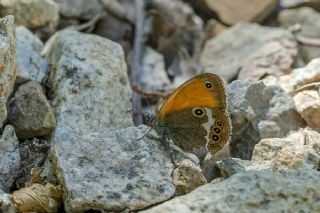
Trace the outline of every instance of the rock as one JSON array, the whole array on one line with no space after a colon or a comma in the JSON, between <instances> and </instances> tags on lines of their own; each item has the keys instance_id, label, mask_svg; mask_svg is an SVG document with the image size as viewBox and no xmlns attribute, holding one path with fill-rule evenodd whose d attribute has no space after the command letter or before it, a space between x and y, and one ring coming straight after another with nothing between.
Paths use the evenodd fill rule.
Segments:
<instances>
[{"instance_id":1,"label":"rock","mask_svg":"<svg viewBox=\"0 0 320 213\"><path fill-rule=\"evenodd\" d=\"M94 17L95 15L103 10L103 8L99 1L100 0L92 0L89 5L86 0L56 0L56 4L57 3L59 7L59 11L62 16L66 18L79 19L84 20L88 20Z\"/></svg>"},{"instance_id":2,"label":"rock","mask_svg":"<svg viewBox=\"0 0 320 213\"><path fill-rule=\"evenodd\" d=\"M237 173L239 173L245 171L250 171L252 170L256 171L267 170L271 170L273 169L266 165L261 162L245 160L234 158L229 157L217 162L217 168L219 169L220 173L222 176L227 178Z\"/></svg>"},{"instance_id":3,"label":"rock","mask_svg":"<svg viewBox=\"0 0 320 213\"><path fill-rule=\"evenodd\" d=\"M165 64L163 55L162 55L153 49L149 47L145 47L142 60L142 64L140 76L141 76L140 80L140 84L143 89L153 91L157 91L165 89L170 85L170 81L168 77L167 73L165 69Z\"/></svg>"},{"instance_id":4,"label":"rock","mask_svg":"<svg viewBox=\"0 0 320 213\"><path fill-rule=\"evenodd\" d=\"M45 26L49 26L49 28L53 28L57 24L59 17L59 12L58 5L52 0L28 0L26 1L14 0L7 4L4 1L0 2L1 10L0 8L0 12L1 16L11 14L9 15L14 15L15 19L15 25L23 25L31 29L35 29L36 28Z\"/></svg>"},{"instance_id":5,"label":"rock","mask_svg":"<svg viewBox=\"0 0 320 213\"><path fill-rule=\"evenodd\" d=\"M314 37L319 37L320 31L320 13L319 13L311 8L307 7L302 7L304 8L294 9L284 10L279 13L278 20L281 26L287 28L296 24L298 24L301 26L301 30L297 32L297 36ZM320 57L320 46L313 46L305 44L301 44L301 55L304 61L307 63L313 59ZM320 0L319 5L320 7Z\"/></svg>"},{"instance_id":6,"label":"rock","mask_svg":"<svg viewBox=\"0 0 320 213\"><path fill-rule=\"evenodd\" d=\"M278 85L288 93L292 94L300 90L305 86L309 84L314 82L318 82L320 79L320 58L311 61L307 66L302 68L294 69L290 74L278 77L279 78L273 77L268 77L263 80L265 84L270 86L274 85Z\"/></svg>"},{"instance_id":7,"label":"rock","mask_svg":"<svg viewBox=\"0 0 320 213\"><path fill-rule=\"evenodd\" d=\"M176 188L176 190L175 194L177 195L181 195L186 194L190 192L199 186L204 184L207 183L207 182L200 167L195 164L191 161L189 160L184 160L179 164L177 168L175 168L172 175L173 177L173 183Z\"/></svg>"},{"instance_id":8,"label":"rock","mask_svg":"<svg viewBox=\"0 0 320 213\"><path fill-rule=\"evenodd\" d=\"M131 43L133 36L133 25L129 22L118 18L108 13L106 13L97 23L96 27L94 31L95 34L105 37L111 40L121 44L127 54L131 49L132 47Z\"/></svg>"},{"instance_id":9,"label":"rock","mask_svg":"<svg viewBox=\"0 0 320 213\"><path fill-rule=\"evenodd\" d=\"M11 200L12 196L9 194L7 194L1 191L1 188L0 191L0 212L7 213L16 213L16 207L15 209L14 205Z\"/></svg>"},{"instance_id":10,"label":"rock","mask_svg":"<svg viewBox=\"0 0 320 213\"><path fill-rule=\"evenodd\" d=\"M127 74L127 70L122 49L120 45L98 36L85 34L72 30L64 30L53 36L52 40L47 43L45 49L48 50L48 62L55 65L50 73L49 81L52 97L52 104L54 108L57 122L56 128L51 139L51 143L63 143L73 137L94 132L103 132L108 128L117 129L127 127L132 125L131 106L130 100L131 94L131 90Z\"/></svg>"},{"instance_id":11,"label":"rock","mask_svg":"<svg viewBox=\"0 0 320 213\"><path fill-rule=\"evenodd\" d=\"M319 203L317 199L320 195L320 184L319 186L320 177L319 172L314 170L302 169L304 170L275 172L269 171L255 171L243 172L234 175L225 181L203 185L187 195L177 197L169 201L162 204L141 212L146 213L179 212L189 213L214 212L304 212L316 212L320 211Z\"/></svg>"},{"instance_id":12,"label":"rock","mask_svg":"<svg viewBox=\"0 0 320 213\"><path fill-rule=\"evenodd\" d=\"M18 176L20 165L19 142L15 134L13 127L9 125L7 125L4 130L1 137L0 142L0 189L7 191L11 188L13 183L14 183L15 179Z\"/></svg>"},{"instance_id":13,"label":"rock","mask_svg":"<svg viewBox=\"0 0 320 213\"><path fill-rule=\"evenodd\" d=\"M16 57L17 75L15 84L21 84L27 81L32 80L41 83L46 75L48 70L48 64L46 60L40 55L41 51L42 51L43 45L42 41L37 37L32 34L26 27L22 26L16 28Z\"/></svg>"},{"instance_id":14,"label":"rock","mask_svg":"<svg viewBox=\"0 0 320 213\"><path fill-rule=\"evenodd\" d=\"M228 81L234 80L246 59L247 59L249 55L260 49L264 45L272 41L277 41L283 44L291 43L295 41L293 35L287 30L260 26L256 24L244 23L240 23L228 29L206 42L200 57L200 62L203 67L219 75Z\"/></svg>"},{"instance_id":15,"label":"rock","mask_svg":"<svg viewBox=\"0 0 320 213\"><path fill-rule=\"evenodd\" d=\"M309 126L313 129L319 132L320 132L320 96L318 91L314 90L306 90L296 94L294 97L294 101L298 112L307 124Z\"/></svg>"},{"instance_id":16,"label":"rock","mask_svg":"<svg viewBox=\"0 0 320 213\"><path fill-rule=\"evenodd\" d=\"M59 182L62 184L64 193L64 204L66 212L84 212L90 210L94 210L103 212L110 211L119 211L127 209L134 211L166 200L173 196L175 191L175 187L172 183L171 176L173 166L170 160L169 153L161 142L150 138L147 134L144 138L140 138L150 130L147 126L141 126L112 131L107 131L99 133L91 133L55 144L52 150L54 164L57 174Z\"/></svg>"},{"instance_id":17,"label":"rock","mask_svg":"<svg viewBox=\"0 0 320 213\"><path fill-rule=\"evenodd\" d=\"M2 127L3 123L7 116L6 101L13 89L14 84L16 77L16 59L15 54L16 44L15 37L14 20L13 16L9 16L0 19L0 58L2 58L0 65L0 96L0 127Z\"/></svg>"},{"instance_id":18,"label":"rock","mask_svg":"<svg viewBox=\"0 0 320 213\"><path fill-rule=\"evenodd\" d=\"M297 46L296 42L287 40L282 43L278 41L273 41L268 43L263 46L258 50L250 55L247 59L245 59L238 75L238 79L243 80L249 80L256 81L261 79L268 75L281 76L279 75L288 74L292 71L291 67L293 64L298 52Z\"/></svg>"},{"instance_id":19,"label":"rock","mask_svg":"<svg viewBox=\"0 0 320 213\"><path fill-rule=\"evenodd\" d=\"M270 168L275 169L297 169L303 167L314 169L320 169L320 155L319 151L320 145L320 135L318 132L306 129L304 130L300 130L289 135L285 138L274 138L262 139L254 148L252 159L254 161L261 162L266 165Z\"/></svg>"},{"instance_id":20,"label":"rock","mask_svg":"<svg viewBox=\"0 0 320 213\"><path fill-rule=\"evenodd\" d=\"M135 23L135 9L134 2L130 0L120 0L116 1L104 0L100 0L101 4L103 5L105 9L108 13L113 14L121 19L125 20L133 24Z\"/></svg>"},{"instance_id":21,"label":"rock","mask_svg":"<svg viewBox=\"0 0 320 213\"><path fill-rule=\"evenodd\" d=\"M151 41L152 47L162 54L164 55L166 68L170 76L175 76L180 75L183 70L180 66L180 62L183 57L181 57L181 49L183 54L188 56L190 60L195 60L197 59L202 48L203 34L203 21L196 15L191 6L185 3L181 0L172 1L170 0L155 0L146 5L151 13L159 15L152 15Z\"/></svg>"},{"instance_id":22,"label":"rock","mask_svg":"<svg viewBox=\"0 0 320 213\"><path fill-rule=\"evenodd\" d=\"M20 86L14 95L8 103L8 121L14 128L19 139L24 139L43 136L48 136L54 129L56 124L55 117L52 109L46 97L42 88L36 81L31 81Z\"/></svg>"},{"instance_id":23,"label":"rock","mask_svg":"<svg viewBox=\"0 0 320 213\"><path fill-rule=\"evenodd\" d=\"M255 145L263 138L282 137L286 136L291 131L304 126L304 122L300 117L295 108L294 102L291 96L285 92L278 86L267 86L262 82L253 83L237 80L228 85L227 89L229 102L229 110L233 128L230 146L231 150L231 156L243 159L251 159L252 152Z\"/></svg>"},{"instance_id":24,"label":"rock","mask_svg":"<svg viewBox=\"0 0 320 213\"><path fill-rule=\"evenodd\" d=\"M280 3L280 6L284 8L288 8L304 6L312 7L316 8L320 8L320 1L318 0L280 0L279 5Z\"/></svg>"},{"instance_id":25,"label":"rock","mask_svg":"<svg viewBox=\"0 0 320 213\"><path fill-rule=\"evenodd\" d=\"M214 37L222 32L227 29L227 26L224 25L218 21L214 19L209 19L206 23L204 28L204 32L205 36L204 37L204 41L210 40L209 39Z\"/></svg>"},{"instance_id":26,"label":"rock","mask_svg":"<svg viewBox=\"0 0 320 213\"><path fill-rule=\"evenodd\" d=\"M16 179L15 184L17 188L22 188L28 186L31 181L33 170L42 167L47 157L50 146L47 141L43 140L40 140L36 138L32 138L34 139L24 141L20 144L20 148L21 164L18 177Z\"/></svg>"},{"instance_id":27,"label":"rock","mask_svg":"<svg viewBox=\"0 0 320 213\"><path fill-rule=\"evenodd\" d=\"M217 0L205 0L207 7L217 14L220 20L224 23L228 25L232 25L242 21L255 22L261 22L273 11L277 4L277 0L267 0L263 1L257 0L237 0L239 1L227 0L223 1Z\"/></svg>"}]
</instances>

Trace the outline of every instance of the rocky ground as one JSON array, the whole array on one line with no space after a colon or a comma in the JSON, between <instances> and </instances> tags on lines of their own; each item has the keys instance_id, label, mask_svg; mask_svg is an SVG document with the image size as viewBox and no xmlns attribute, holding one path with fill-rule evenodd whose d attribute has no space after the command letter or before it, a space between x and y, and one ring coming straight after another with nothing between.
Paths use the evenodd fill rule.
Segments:
<instances>
[{"instance_id":1,"label":"rocky ground","mask_svg":"<svg viewBox=\"0 0 320 213\"><path fill-rule=\"evenodd\" d=\"M0 121L2 135L0 139L0 212L140 212L320 212L320 0L243 0L235 1L199 0L121 0L117 1L101 0L35 0L21 1L0 1L0 78ZM216 73L225 81L229 104L228 109L232 122L232 135L229 145L215 155L207 155L202 162L193 154L184 152L178 147L174 147L174 157L178 165L173 165L168 150L155 132L143 124L143 114L152 112L172 90L191 77L204 71Z\"/></svg>"}]
</instances>

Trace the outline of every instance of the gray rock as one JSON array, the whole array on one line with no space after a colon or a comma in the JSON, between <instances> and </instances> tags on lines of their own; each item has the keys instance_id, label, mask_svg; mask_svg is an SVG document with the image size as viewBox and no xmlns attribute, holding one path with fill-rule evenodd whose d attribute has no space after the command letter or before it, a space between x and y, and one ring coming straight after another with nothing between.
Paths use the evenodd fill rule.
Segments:
<instances>
[{"instance_id":1,"label":"gray rock","mask_svg":"<svg viewBox=\"0 0 320 213\"><path fill-rule=\"evenodd\" d=\"M142 61L140 85L144 89L152 91L157 91L162 90L170 85L170 81L168 77L167 73L165 69L165 64L163 55L161 54L149 47L145 47L144 50Z\"/></svg>"},{"instance_id":2,"label":"gray rock","mask_svg":"<svg viewBox=\"0 0 320 213\"><path fill-rule=\"evenodd\" d=\"M24 139L43 136L48 136L52 132L55 127L55 117L52 109L46 97L40 84L34 81L29 82L24 84L19 87L14 96L8 103L8 121L15 129L17 135L19 139Z\"/></svg>"},{"instance_id":3,"label":"gray rock","mask_svg":"<svg viewBox=\"0 0 320 213\"><path fill-rule=\"evenodd\" d=\"M18 176L20 165L19 142L15 134L13 127L9 125L7 125L4 130L1 137L0 142L0 189L7 191L11 188L13 183L15 179Z\"/></svg>"},{"instance_id":4,"label":"gray rock","mask_svg":"<svg viewBox=\"0 0 320 213\"><path fill-rule=\"evenodd\" d=\"M303 8L286 10L281 11L278 18L279 23L283 27L289 27L295 24L299 24L301 26L301 30L297 32L297 36L315 37L319 37L320 33L320 13L313 9L308 7ZM313 59L320 57L320 47L316 46L306 45L300 45L301 49L301 55L304 61L307 63ZM320 0L319 5L320 7Z\"/></svg>"},{"instance_id":5,"label":"gray rock","mask_svg":"<svg viewBox=\"0 0 320 213\"><path fill-rule=\"evenodd\" d=\"M2 192L0 188L0 212L7 213L16 213L16 207L15 209L14 205L11 200L11 195L6 193Z\"/></svg>"},{"instance_id":6,"label":"gray rock","mask_svg":"<svg viewBox=\"0 0 320 213\"><path fill-rule=\"evenodd\" d=\"M291 40L285 40L281 42L277 41L273 41L268 43L263 46L258 50L250 55L244 62L239 72L238 80L250 80L255 81L260 80L268 75L279 76L290 73L293 69L291 67L297 55L298 51L296 42Z\"/></svg>"},{"instance_id":7,"label":"gray rock","mask_svg":"<svg viewBox=\"0 0 320 213\"><path fill-rule=\"evenodd\" d=\"M225 181L207 184L198 188L192 192L186 195L177 197L160 205L141 212L146 213L181 212L187 213L218 212L308 212L320 212L319 200L320 196L320 176L318 171L313 170L303 169L304 170L275 172L269 171L256 171L242 172L234 175Z\"/></svg>"},{"instance_id":8,"label":"gray rock","mask_svg":"<svg viewBox=\"0 0 320 213\"><path fill-rule=\"evenodd\" d=\"M286 8L290 8L304 6L312 7L317 8L319 9L320 7L320 1L318 0L280 0L280 2L279 2L281 7Z\"/></svg>"},{"instance_id":9,"label":"gray rock","mask_svg":"<svg viewBox=\"0 0 320 213\"><path fill-rule=\"evenodd\" d=\"M93 0L88 4L87 0L56 0L57 3L59 7L59 11L61 15L67 18L71 18L84 20L88 20L101 11L102 11L103 8L99 1L100 0Z\"/></svg>"},{"instance_id":10,"label":"gray rock","mask_svg":"<svg viewBox=\"0 0 320 213\"><path fill-rule=\"evenodd\" d=\"M0 62L0 93L0 127L2 127L3 123L7 116L6 101L13 89L14 84L16 77L16 66L15 68L16 60L15 54L16 44L15 36L14 21L14 16L8 16L0 19L0 58L3 58Z\"/></svg>"},{"instance_id":11,"label":"gray rock","mask_svg":"<svg viewBox=\"0 0 320 213\"><path fill-rule=\"evenodd\" d=\"M104 0L100 0L101 3L104 7L106 11L110 13L115 15L121 19L125 20L133 24L135 23L135 9L134 2L131 0L120 0L116 1Z\"/></svg>"},{"instance_id":12,"label":"gray rock","mask_svg":"<svg viewBox=\"0 0 320 213\"><path fill-rule=\"evenodd\" d=\"M50 72L49 81L52 97L52 104L54 108L57 122L56 127L51 140L52 143L62 143L80 134L85 134L95 132L104 132L106 128L117 129L127 127L132 125L131 106L130 100L131 94L131 90L127 73L127 69L124 58L123 51L120 45L98 36L85 34L72 30L65 30L54 35L52 40L47 43L45 49L48 49L48 62L55 65Z\"/></svg>"},{"instance_id":13,"label":"gray rock","mask_svg":"<svg viewBox=\"0 0 320 213\"><path fill-rule=\"evenodd\" d=\"M227 89L229 101L229 110L233 128L232 139L230 145L232 157L238 157L242 159L251 159L253 148L261 139L265 137L269 138L274 137L284 137L292 130L298 129L300 127L304 126L304 123L297 112L292 98L278 86L266 86L263 82L251 83L238 80L228 85Z\"/></svg>"},{"instance_id":14,"label":"gray rock","mask_svg":"<svg viewBox=\"0 0 320 213\"><path fill-rule=\"evenodd\" d=\"M26 1L14 0L9 2L5 1L0 2L1 7L0 12L1 15L14 15L15 19L15 25L23 25L29 28L33 29L39 27L48 26L53 27L57 24L59 17L59 11L58 6L55 1L49 0L30 0Z\"/></svg>"},{"instance_id":15,"label":"gray rock","mask_svg":"<svg viewBox=\"0 0 320 213\"><path fill-rule=\"evenodd\" d=\"M133 127L110 132L92 133L58 143L54 145L52 150L53 160L59 182L62 184L64 193L64 203L66 212L84 212L91 209L103 212L110 211L117 211L128 209L132 211L140 209L166 200L173 196L175 192L175 188L172 183L171 176L173 166L170 160L169 153L161 142L150 138L146 136L139 140L137 140L147 133L149 128L145 126Z\"/></svg>"},{"instance_id":16,"label":"gray rock","mask_svg":"<svg viewBox=\"0 0 320 213\"><path fill-rule=\"evenodd\" d=\"M215 37L207 41L201 54L200 61L201 65L208 71L213 72L224 78L228 81L235 79L244 62L250 54L258 50L267 43L273 41L285 42L289 41L290 42L294 41L293 35L288 31L283 29L267 27L263 27L256 24L244 23L240 23L224 31Z\"/></svg>"},{"instance_id":17,"label":"gray rock","mask_svg":"<svg viewBox=\"0 0 320 213\"><path fill-rule=\"evenodd\" d=\"M311 169L320 169L320 155L319 151L320 143L320 135L318 132L306 129L302 129L290 134L284 138L272 138L262 139L254 148L252 160L265 165L269 168L274 169L296 169L304 167Z\"/></svg>"},{"instance_id":18,"label":"gray rock","mask_svg":"<svg viewBox=\"0 0 320 213\"><path fill-rule=\"evenodd\" d=\"M42 51L43 45L42 41L37 37L32 34L25 26L21 26L16 28L16 56L17 76L15 84L21 84L27 81L32 80L36 81L41 83L46 75L48 70L48 64L46 60L40 55L41 51Z\"/></svg>"}]
</instances>

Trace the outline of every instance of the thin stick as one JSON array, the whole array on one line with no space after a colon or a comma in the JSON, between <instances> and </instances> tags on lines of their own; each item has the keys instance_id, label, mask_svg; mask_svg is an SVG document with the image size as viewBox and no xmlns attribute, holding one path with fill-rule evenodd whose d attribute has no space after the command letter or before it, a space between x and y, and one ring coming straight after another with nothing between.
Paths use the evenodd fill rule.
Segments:
<instances>
[{"instance_id":1,"label":"thin stick","mask_svg":"<svg viewBox=\"0 0 320 213\"><path fill-rule=\"evenodd\" d=\"M82 31L89 28L93 28L93 27L101 18L105 16L105 12L101 12L97 14L90 20L89 21L79 25L73 25L66 28L71 29L73 29L78 31Z\"/></svg>"},{"instance_id":2,"label":"thin stick","mask_svg":"<svg viewBox=\"0 0 320 213\"><path fill-rule=\"evenodd\" d=\"M136 16L135 25L135 32L132 61L131 74L132 85L140 85L140 84L141 63L143 44L143 35L144 13L144 0L135 0L135 12ZM138 93L133 93L132 99L134 112L133 115L133 119L135 124L138 125L143 123L143 118L141 114L142 110L141 97Z\"/></svg>"},{"instance_id":3,"label":"thin stick","mask_svg":"<svg viewBox=\"0 0 320 213\"><path fill-rule=\"evenodd\" d=\"M316 82L308 84L307 84L296 89L295 92L298 92L310 87L315 87L316 86L320 87L320 82Z\"/></svg>"},{"instance_id":4,"label":"thin stick","mask_svg":"<svg viewBox=\"0 0 320 213\"><path fill-rule=\"evenodd\" d=\"M318 37L309 37L300 35L296 35L296 37L297 41L303 44L313 46L320 46L320 38Z\"/></svg>"}]
</instances>

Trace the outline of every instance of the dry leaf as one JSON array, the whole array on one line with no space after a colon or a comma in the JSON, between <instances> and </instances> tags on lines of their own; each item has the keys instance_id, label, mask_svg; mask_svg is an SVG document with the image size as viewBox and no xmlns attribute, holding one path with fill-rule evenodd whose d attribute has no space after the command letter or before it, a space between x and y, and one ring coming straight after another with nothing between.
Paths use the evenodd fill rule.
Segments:
<instances>
[{"instance_id":1,"label":"dry leaf","mask_svg":"<svg viewBox=\"0 0 320 213\"><path fill-rule=\"evenodd\" d=\"M15 206L19 211L24 212L35 212L46 213L57 212L60 206L62 199L62 194L60 186L54 186L49 183L44 186L36 183L29 187L22 188L12 193L12 201Z\"/></svg>"}]
</instances>

